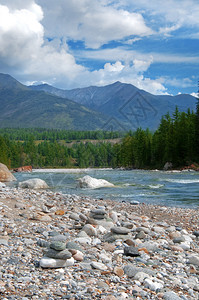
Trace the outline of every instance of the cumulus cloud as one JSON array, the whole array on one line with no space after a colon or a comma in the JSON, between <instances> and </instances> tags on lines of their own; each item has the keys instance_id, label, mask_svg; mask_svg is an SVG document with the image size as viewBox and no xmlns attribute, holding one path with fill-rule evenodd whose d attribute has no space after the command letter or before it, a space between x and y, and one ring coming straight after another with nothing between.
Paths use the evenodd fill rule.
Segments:
<instances>
[{"instance_id":1,"label":"cumulus cloud","mask_svg":"<svg viewBox=\"0 0 199 300\"><path fill-rule=\"evenodd\" d=\"M43 16L43 12L40 6L30 0L29 5L25 5L26 8L16 9L12 5L8 7L4 5L0 5L0 64L8 69L15 68L15 73L21 73L22 69L28 80L35 76L38 80L48 80L50 79L56 81L58 77L65 76L72 80L77 73L85 69L76 63L73 55L69 53L66 43L59 40L55 40L51 42L45 41L44 28L41 23ZM23 1L19 2L22 4Z\"/></svg>"},{"instance_id":2,"label":"cumulus cloud","mask_svg":"<svg viewBox=\"0 0 199 300\"><path fill-rule=\"evenodd\" d=\"M59 0L59 4L52 0L45 1L43 0L37 0L42 6L44 10L44 18L43 22L49 36L63 36L69 39L79 40L83 40L88 48L99 48L100 46L113 40L118 40L130 36L147 36L152 34L152 30L146 26L145 22L141 14L132 12L122 9L117 9L113 6L107 5L109 1L95 0L70 0L72 1Z\"/></svg>"}]
</instances>

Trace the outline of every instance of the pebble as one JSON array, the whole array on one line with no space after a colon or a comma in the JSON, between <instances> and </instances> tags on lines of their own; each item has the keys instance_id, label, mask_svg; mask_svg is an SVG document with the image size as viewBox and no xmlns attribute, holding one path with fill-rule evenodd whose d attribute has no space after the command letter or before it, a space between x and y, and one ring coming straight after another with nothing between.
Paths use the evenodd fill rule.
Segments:
<instances>
[{"instance_id":1,"label":"pebble","mask_svg":"<svg viewBox=\"0 0 199 300\"><path fill-rule=\"evenodd\" d=\"M198 210L156 206L145 204L134 205L109 200L95 199L85 196L79 196L52 192L48 190L37 191L3 186L0 190L0 207L4 208L2 214L0 210L0 246L1 250L0 273L0 294L2 299L6 300L31 299L35 300L42 299L55 300L62 299L113 299L141 299L192 300L199 299L199 250L198 227Z\"/></svg>"}]
</instances>

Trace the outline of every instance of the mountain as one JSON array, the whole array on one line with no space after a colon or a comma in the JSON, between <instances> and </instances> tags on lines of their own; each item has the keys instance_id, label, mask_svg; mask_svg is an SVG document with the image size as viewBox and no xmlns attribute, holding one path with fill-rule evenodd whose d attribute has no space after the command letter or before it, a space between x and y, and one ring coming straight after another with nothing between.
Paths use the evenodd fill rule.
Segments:
<instances>
[{"instance_id":1,"label":"mountain","mask_svg":"<svg viewBox=\"0 0 199 300\"><path fill-rule=\"evenodd\" d=\"M53 128L62 129L85 130L94 130L103 128L104 124L107 122L108 118L101 113L90 109L71 100L53 95L42 91L35 91L20 83L8 74L0 74L0 127L34 127Z\"/></svg>"},{"instance_id":2,"label":"mountain","mask_svg":"<svg viewBox=\"0 0 199 300\"><path fill-rule=\"evenodd\" d=\"M31 90L43 91L61 97L70 99L93 110L95 110L101 113L109 116L109 119L104 127L108 129L118 126L122 129L135 129L139 127L146 128L153 130L157 129L162 116L169 112L172 114L175 110L176 106L178 106L179 111L187 111L188 108L195 111L196 105L196 98L187 94L183 94L175 96L164 95L153 95L143 90L141 90L132 85L119 82L112 83L114 84L101 87L92 86L85 88L81 88L70 90L64 90L58 89L46 84L45 85L31 86Z\"/></svg>"}]
</instances>

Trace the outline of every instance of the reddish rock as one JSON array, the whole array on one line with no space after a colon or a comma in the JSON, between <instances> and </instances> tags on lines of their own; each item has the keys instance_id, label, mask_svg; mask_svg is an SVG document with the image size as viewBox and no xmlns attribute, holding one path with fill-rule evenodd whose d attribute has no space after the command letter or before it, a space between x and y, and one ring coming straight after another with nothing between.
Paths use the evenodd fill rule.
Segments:
<instances>
[{"instance_id":1,"label":"reddish rock","mask_svg":"<svg viewBox=\"0 0 199 300\"><path fill-rule=\"evenodd\" d=\"M32 166L21 166L23 167L15 168L12 170L15 172L32 172Z\"/></svg>"},{"instance_id":2,"label":"reddish rock","mask_svg":"<svg viewBox=\"0 0 199 300\"><path fill-rule=\"evenodd\" d=\"M5 165L1 163L0 164L0 182L5 182L16 181L16 179L13 175L9 170L6 165Z\"/></svg>"}]
</instances>

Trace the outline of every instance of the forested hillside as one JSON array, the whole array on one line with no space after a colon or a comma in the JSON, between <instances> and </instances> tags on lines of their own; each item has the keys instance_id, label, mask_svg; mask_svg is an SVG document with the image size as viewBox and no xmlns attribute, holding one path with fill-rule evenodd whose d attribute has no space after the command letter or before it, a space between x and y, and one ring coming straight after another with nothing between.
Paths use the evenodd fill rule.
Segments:
<instances>
[{"instance_id":1,"label":"forested hillside","mask_svg":"<svg viewBox=\"0 0 199 300\"><path fill-rule=\"evenodd\" d=\"M35 168L48 167L115 167L142 168L162 168L167 161L172 162L174 167L179 167L199 162L199 105L197 105L197 112L195 113L188 110L187 113L183 112L179 112L177 107L175 113L171 116L168 114L163 117L158 129L153 133L148 130L144 130L139 128L134 132L129 132L122 138L120 143L112 143L112 139L120 137L122 134L117 132L87 131L82 132L78 131L51 130L41 129L0 129L0 162L4 163L11 168L18 167L24 165L31 165ZM73 141L72 146L67 144ZM91 141L96 140L95 144Z\"/></svg>"}]
</instances>

